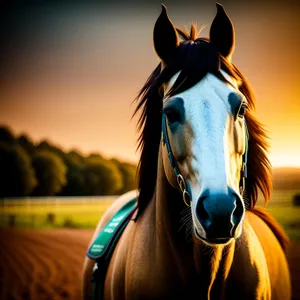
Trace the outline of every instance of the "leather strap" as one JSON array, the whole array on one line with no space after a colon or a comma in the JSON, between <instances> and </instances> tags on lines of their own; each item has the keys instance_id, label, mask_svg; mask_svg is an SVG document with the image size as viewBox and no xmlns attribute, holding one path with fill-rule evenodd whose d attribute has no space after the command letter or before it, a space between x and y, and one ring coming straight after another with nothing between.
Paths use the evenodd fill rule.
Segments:
<instances>
[{"instance_id":1,"label":"leather strap","mask_svg":"<svg viewBox=\"0 0 300 300\"><path fill-rule=\"evenodd\" d=\"M170 143L167 130L167 118L165 114L163 114L162 117L162 139L167 149L168 157L171 165L173 169L176 176L178 185L182 193L183 200L186 205L190 206L191 197L188 191L188 188L187 183L181 173L176 160L173 154Z\"/></svg>"}]
</instances>

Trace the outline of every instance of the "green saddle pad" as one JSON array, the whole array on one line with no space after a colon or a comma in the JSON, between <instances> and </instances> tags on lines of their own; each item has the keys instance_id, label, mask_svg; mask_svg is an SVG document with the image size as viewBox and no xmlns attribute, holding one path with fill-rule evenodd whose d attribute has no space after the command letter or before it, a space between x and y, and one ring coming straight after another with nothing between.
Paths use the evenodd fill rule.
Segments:
<instances>
[{"instance_id":1,"label":"green saddle pad","mask_svg":"<svg viewBox=\"0 0 300 300\"><path fill-rule=\"evenodd\" d=\"M102 258L109 260L113 250L118 240L129 221L133 213L137 207L137 197L129 201L123 206L121 208L110 220L105 227L104 227L88 250L87 255L90 258L94 260L99 260Z\"/></svg>"}]
</instances>

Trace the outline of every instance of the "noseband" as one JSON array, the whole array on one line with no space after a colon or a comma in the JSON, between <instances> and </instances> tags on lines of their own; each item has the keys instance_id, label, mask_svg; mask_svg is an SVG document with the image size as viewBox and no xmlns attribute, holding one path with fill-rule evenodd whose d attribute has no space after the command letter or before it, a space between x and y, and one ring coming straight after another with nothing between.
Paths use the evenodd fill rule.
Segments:
<instances>
[{"instance_id":1,"label":"noseband","mask_svg":"<svg viewBox=\"0 0 300 300\"><path fill-rule=\"evenodd\" d=\"M184 203L188 206L190 206L191 198L190 194L188 191L188 187L187 183L181 173L176 160L173 154L170 143L167 130L167 117L163 112L162 117L162 138L163 142L167 149L168 157L177 179L178 186L181 191ZM245 190L247 174L247 164L248 150L248 146L249 134L245 119L244 117L245 133L245 152L243 155L243 160L241 172L240 187L240 193L242 196Z\"/></svg>"}]
</instances>

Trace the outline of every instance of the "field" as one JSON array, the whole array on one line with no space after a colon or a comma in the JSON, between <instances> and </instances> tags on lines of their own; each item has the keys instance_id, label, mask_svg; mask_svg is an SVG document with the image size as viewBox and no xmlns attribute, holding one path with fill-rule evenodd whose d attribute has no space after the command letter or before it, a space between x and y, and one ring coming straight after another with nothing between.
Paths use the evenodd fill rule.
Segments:
<instances>
[{"instance_id":1,"label":"field","mask_svg":"<svg viewBox=\"0 0 300 300\"><path fill-rule=\"evenodd\" d=\"M0 298L4 300L12 299L51 300L58 299L77 300L81 299L81 279L82 266L88 244L92 236L94 227L105 210L116 197L96 198L70 198L23 199L3 202L0 208L0 237ZM300 207L292 206L291 198L300 191L290 190L288 191L275 191L272 200L268 206L269 211L282 225L292 240L288 255L292 277L293 295L293 300L300 300Z\"/></svg>"},{"instance_id":2,"label":"field","mask_svg":"<svg viewBox=\"0 0 300 300\"><path fill-rule=\"evenodd\" d=\"M299 189L295 189L291 190L274 190L270 201L267 206L267 209L270 213L282 226L292 241L300 241L300 206L295 206L292 204L292 200L295 195L300 193ZM263 205L262 197L260 194L258 202L259 205Z\"/></svg>"},{"instance_id":3,"label":"field","mask_svg":"<svg viewBox=\"0 0 300 300\"><path fill-rule=\"evenodd\" d=\"M81 228L90 229L95 228L100 218L103 213L113 201L116 197L109 197L63 198L33 199L15 200L11 201L7 199L0 208L0 227L16 227L42 229L51 228Z\"/></svg>"},{"instance_id":4,"label":"field","mask_svg":"<svg viewBox=\"0 0 300 300\"><path fill-rule=\"evenodd\" d=\"M0 227L15 227L40 229L53 228L74 228L93 229L103 213L111 203L115 200L116 196L108 197L79 197L61 198L57 197L51 198L32 198L24 199L4 200L0 208ZM284 228L292 240L300 240L300 206L296 207L292 205L292 199L295 194L300 194L300 190L274 190L272 198L267 207L269 211ZM260 194L259 199L259 205L263 205L262 197Z\"/></svg>"},{"instance_id":5,"label":"field","mask_svg":"<svg viewBox=\"0 0 300 300\"><path fill-rule=\"evenodd\" d=\"M0 236L5 238L0 238L0 300L7 300L17 299L32 300L79 300L81 292L81 277L83 261L88 244L93 232L92 230L72 229L48 229L40 230L18 229L0 229Z\"/></svg>"}]
</instances>

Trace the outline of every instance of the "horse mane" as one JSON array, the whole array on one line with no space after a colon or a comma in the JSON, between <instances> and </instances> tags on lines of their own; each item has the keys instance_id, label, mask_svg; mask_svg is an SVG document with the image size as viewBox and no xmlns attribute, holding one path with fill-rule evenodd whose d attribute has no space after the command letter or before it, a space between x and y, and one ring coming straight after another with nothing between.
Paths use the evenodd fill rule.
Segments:
<instances>
[{"instance_id":1,"label":"horse mane","mask_svg":"<svg viewBox=\"0 0 300 300\"><path fill-rule=\"evenodd\" d=\"M158 65L148 79L135 100L137 101L137 107L134 114L140 113L140 117L138 121L138 129L140 132L137 149L141 150L140 160L138 166L138 180L139 196L138 200L139 214L141 214L151 199L155 190L159 148L161 137L161 116L163 95L161 91L162 86L173 76L179 71L181 72L173 86L169 92L170 96L188 89L201 80L207 73L211 73L224 82L228 82L220 72L220 68L240 82L239 90L245 95L249 104L249 108L245 116L249 134L248 165L248 177L246 181L246 189L244 197L246 209L253 210L258 198L258 190L261 190L267 204L271 194L272 185L271 176L271 165L266 155L268 147L266 132L263 127L256 119L253 115L255 108L255 98L250 85L245 77L234 64L222 57L208 39L197 37L196 31L196 26L192 25L189 33L185 32L180 29L176 29L182 40L177 50L176 54L165 67L161 71L161 64Z\"/></svg>"}]
</instances>

